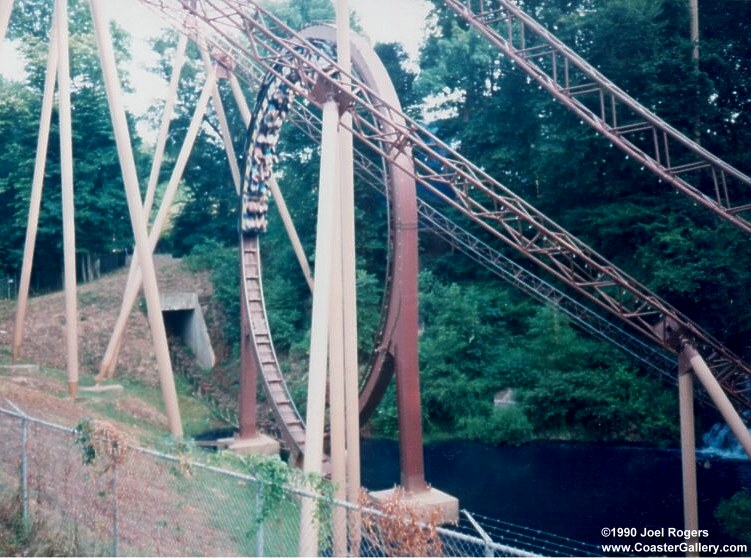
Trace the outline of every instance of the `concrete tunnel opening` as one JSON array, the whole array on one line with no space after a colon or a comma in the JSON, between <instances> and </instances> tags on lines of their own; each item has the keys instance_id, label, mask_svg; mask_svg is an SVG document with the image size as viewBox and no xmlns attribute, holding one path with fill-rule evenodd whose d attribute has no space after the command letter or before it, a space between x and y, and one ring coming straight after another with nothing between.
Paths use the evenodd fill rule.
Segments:
<instances>
[{"instance_id":1,"label":"concrete tunnel opening","mask_svg":"<svg viewBox=\"0 0 751 558\"><path fill-rule=\"evenodd\" d=\"M167 333L179 338L191 351L200 367L206 369L214 368L215 356L204 317L196 293L164 293L160 296L162 312Z\"/></svg>"}]
</instances>

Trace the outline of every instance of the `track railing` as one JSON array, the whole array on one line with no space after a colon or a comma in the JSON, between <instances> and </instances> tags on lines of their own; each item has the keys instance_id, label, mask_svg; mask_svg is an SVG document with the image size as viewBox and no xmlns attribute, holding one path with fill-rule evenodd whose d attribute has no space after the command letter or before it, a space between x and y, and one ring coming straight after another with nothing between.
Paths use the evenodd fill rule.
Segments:
<instances>
[{"instance_id":1,"label":"track railing","mask_svg":"<svg viewBox=\"0 0 751 558\"><path fill-rule=\"evenodd\" d=\"M446 4L497 47L552 95L596 131L667 183L692 199L742 230L751 233L751 178L713 154L664 121L618 87L510 0L443 0Z\"/></svg>"},{"instance_id":2,"label":"track railing","mask_svg":"<svg viewBox=\"0 0 751 558\"><path fill-rule=\"evenodd\" d=\"M261 262L258 237L248 237L241 235L240 242L242 265L242 282L244 291L245 311L249 317L249 323L252 333L251 337L266 392L272 403L273 410L280 425L283 437L292 455L291 462L296 462L304 455L305 435L305 425L290 393L281 371L274 347L265 307L262 283Z\"/></svg>"}]
</instances>

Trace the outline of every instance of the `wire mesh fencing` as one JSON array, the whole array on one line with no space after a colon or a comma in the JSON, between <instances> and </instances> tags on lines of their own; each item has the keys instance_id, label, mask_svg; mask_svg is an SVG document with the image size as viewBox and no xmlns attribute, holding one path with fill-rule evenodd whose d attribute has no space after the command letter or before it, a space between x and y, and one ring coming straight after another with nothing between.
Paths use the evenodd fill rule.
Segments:
<instances>
[{"instance_id":1,"label":"wire mesh fencing","mask_svg":"<svg viewBox=\"0 0 751 558\"><path fill-rule=\"evenodd\" d=\"M190 555L221 556L362 555L530 556L530 552L469 532L424 523L410 515L389 516L382 511L333 499L331 485L321 478L320 484L304 485L279 473L287 467L279 460L266 460L265 473L257 476L215 465L191 451L164 453L139 447L106 423L82 421L74 430L25 415L21 410L0 408L0 507L6 517L11 509L25 529L38 529L44 532L47 546L32 549L35 554L159 556Z\"/></svg>"}]
</instances>

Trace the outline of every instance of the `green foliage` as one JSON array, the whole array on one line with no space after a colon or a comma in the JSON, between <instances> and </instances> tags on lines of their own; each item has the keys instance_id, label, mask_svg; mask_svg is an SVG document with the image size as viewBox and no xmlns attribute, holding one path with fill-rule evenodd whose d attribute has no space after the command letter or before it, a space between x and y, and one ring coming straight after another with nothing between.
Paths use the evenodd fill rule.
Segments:
<instances>
[{"instance_id":1,"label":"green foliage","mask_svg":"<svg viewBox=\"0 0 751 558\"><path fill-rule=\"evenodd\" d=\"M322 525L327 525L330 520L331 510L333 503L334 485L320 474L305 474L301 470L290 466L278 458L255 454L240 458L243 470L255 478L261 485L262 495L260 508L255 510L254 521L254 530L266 523L268 519L277 513L284 502L288 500L290 489L306 490L318 495L315 512L316 520Z\"/></svg>"},{"instance_id":2,"label":"green foliage","mask_svg":"<svg viewBox=\"0 0 751 558\"><path fill-rule=\"evenodd\" d=\"M331 22L335 20L335 12L333 3L328 0L285 0L281 2L276 1L270 2L268 0L262 3L277 17L283 21L289 26L294 29L299 29L303 27L314 23Z\"/></svg>"},{"instance_id":3,"label":"green foliage","mask_svg":"<svg viewBox=\"0 0 751 558\"><path fill-rule=\"evenodd\" d=\"M76 237L78 253L99 255L132 247L132 234L111 122L87 2L77 0L70 2L70 57L73 88L71 92L73 137ZM52 2L20 0L15 5L10 24L10 35L19 41L19 47L26 64L26 73L23 83L0 81L0 95L4 99L0 109L0 231L4 244L0 251L0 269L17 271L20 267L29 203L49 39ZM40 225L37 238L34 285L49 282L47 278L60 276L62 260L62 234L59 137L58 114L55 107L52 117L45 173ZM116 28L113 34L118 62L128 62L128 35ZM130 129L137 154L141 141L135 133L134 122L129 121ZM120 72L125 88L129 90L127 73Z\"/></svg>"},{"instance_id":4,"label":"green foliage","mask_svg":"<svg viewBox=\"0 0 751 558\"><path fill-rule=\"evenodd\" d=\"M525 367L530 371L522 395L524 403L531 410L528 414L537 432L550 434L579 432L581 436L599 440L632 440L661 444L675 442L678 437L674 417L678 415L674 395L651 378L639 375L624 362L623 358L604 344L579 336L563 318L550 308L543 308L530 320L530 329L524 353Z\"/></svg>"},{"instance_id":5,"label":"green foliage","mask_svg":"<svg viewBox=\"0 0 751 558\"><path fill-rule=\"evenodd\" d=\"M482 409L485 413L463 417L458 421L460 429L460 436L467 439L480 441L495 444L501 444L518 445L530 440L533 436L533 425L526 415L522 407L517 404L498 408Z\"/></svg>"},{"instance_id":6,"label":"green foliage","mask_svg":"<svg viewBox=\"0 0 751 558\"><path fill-rule=\"evenodd\" d=\"M373 433L381 437L394 439L398 437L398 419L396 403L395 383L391 382L382 400L376 409L372 417L368 423Z\"/></svg>"},{"instance_id":7,"label":"green foliage","mask_svg":"<svg viewBox=\"0 0 751 558\"><path fill-rule=\"evenodd\" d=\"M503 387L501 376L497 373L501 367L503 346L498 343L499 331L503 326L503 306L508 303L505 291L483 288L477 285L444 284L429 271L420 274L420 293L421 297L420 316L424 330L420 340L420 357L422 396L427 430L434 428L453 428L457 419L485 401L490 401L495 392Z\"/></svg>"},{"instance_id":8,"label":"green foliage","mask_svg":"<svg viewBox=\"0 0 751 558\"><path fill-rule=\"evenodd\" d=\"M224 332L225 340L228 346L239 348L240 336L240 284L239 275L240 271L239 256L237 248L229 248L212 239L204 239L203 243L194 246L186 261L189 268L195 271L209 269L213 288L213 295L225 313Z\"/></svg>"},{"instance_id":9,"label":"green foliage","mask_svg":"<svg viewBox=\"0 0 751 558\"><path fill-rule=\"evenodd\" d=\"M677 441L676 404L672 390L667 391L654 379L642 375L630 367L623 357L604 344L577 333L565 318L550 307L537 307L514 299L509 292L496 284L477 281L467 285L442 281L435 274L425 271L420 278L422 336L420 342L421 388L425 429L428 434L452 433L457 436L494 443L519 444L533 437L561 437L594 440L629 440L661 445ZM395 436L397 427L394 391L389 389L372 422L373 431L385 436ZM513 388L521 404L496 409L491 405L496 392Z\"/></svg>"},{"instance_id":10,"label":"green foliage","mask_svg":"<svg viewBox=\"0 0 751 558\"><path fill-rule=\"evenodd\" d=\"M734 537L743 543L751 544L751 495L747 492L739 492L729 499L723 500L718 506L714 514L725 532Z\"/></svg>"},{"instance_id":11,"label":"green foliage","mask_svg":"<svg viewBox=\"0 0 751 558\"><path fill-rule=\"evenodd\" d=\"M97 456L95 447L92 439L93 433L93 427L91 418L87 417L83 417L76 425L74 429L75 443L76 445L80 446L82 455L82 463L85 465L91 465L95 460Z\"/></svg>"}]
</instances>

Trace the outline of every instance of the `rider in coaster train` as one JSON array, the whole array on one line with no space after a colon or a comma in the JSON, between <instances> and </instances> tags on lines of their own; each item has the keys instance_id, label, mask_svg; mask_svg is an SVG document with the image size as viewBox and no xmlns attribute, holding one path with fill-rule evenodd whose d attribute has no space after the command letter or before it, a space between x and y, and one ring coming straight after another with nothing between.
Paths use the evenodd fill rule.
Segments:
<instances>
[{"instance_id":1,"label":"rider in coaster train","mask_svg":"<svg viewBox=\"0 0 751 558\"><path fill-rule=\"evenodd\" d=\"M255 236L266 231L268 223L267 215L270 195L268 182L272 177L274 164L277 162L276 149L282 127L291 103L296 94L302 93L303 81L298 70L286 65L276 69L282 80L273 73L269 74L260 88L256 104L249 128L243 182L241 222L241 230L244 235ZM319 48L323 48L329 56L335 56L329 45L315 44ZM319 58L316 62L319 66L326 66L327 62Z\"/></svg>"},{"instance_id":2,"label":"rider in coaster train","mask_svg":"<svg viewBox=\"0 0 751 558\"><path fill-rule=\"evenodd\" d=\"M245 174L243 184L241 229L244 234L255 235L266 231L268 222L267 218L269 194L268 182L271 178L276 158L276 146L290 99L290 89L285 85L271 82L262 87L250 127L249 147L246 154Z\"/></svg>"}]
</instances>

